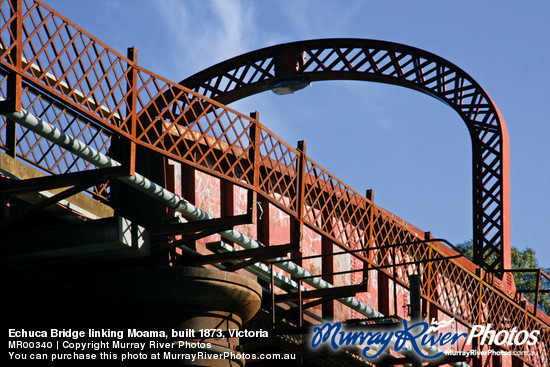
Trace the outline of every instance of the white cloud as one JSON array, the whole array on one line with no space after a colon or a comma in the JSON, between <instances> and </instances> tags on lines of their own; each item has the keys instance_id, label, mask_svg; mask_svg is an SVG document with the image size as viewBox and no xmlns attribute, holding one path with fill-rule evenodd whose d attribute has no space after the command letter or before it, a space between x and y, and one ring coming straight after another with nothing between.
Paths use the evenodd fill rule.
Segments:
<instances>
[{"instance_id":1,"label":"white cloud","mask_svg":"<svg viewBox=\"0 0 550 367\"><path fill-rule=\"evenodd\" d=\"M256 34L259 25L255 24L255 9L251 3L240 0L216 0L200 1L157 0L155 4L164 20L167 31L167 36L172 38L172 49L168 57L173 58L174 67L182 79L216 63L249 51L253 49L257 39Z\"/></svg>"}]
</instances>

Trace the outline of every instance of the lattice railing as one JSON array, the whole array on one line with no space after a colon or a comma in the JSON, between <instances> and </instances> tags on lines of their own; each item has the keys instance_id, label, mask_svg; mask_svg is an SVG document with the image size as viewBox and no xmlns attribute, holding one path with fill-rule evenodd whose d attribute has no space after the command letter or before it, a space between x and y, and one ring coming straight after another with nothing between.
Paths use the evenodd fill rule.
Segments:
<instances>
[{"instance_id":1,"label":"lattice railing","mask_svg":"<svg viewBox=\"0 0 550 367\"><path fill-rule=\"evenodd\" d=\"M100 128L88 119L84 119L41 94L31 88L25 87L21 94L22 103L27 111L37 116L66 133L78 139L95 150L104 154L108 154L108 150L111 143L111 134L105 130ZM16 153L18 157L30 164L45 174L61 174L89 170L97 167L37 134L19 125L16 125ZM3 116L0 128L0 148L5 148L7 143L6 133L8 124ZM92 194L107 200L109 191L107 185L103 185L95 187ZM5 77L0 83L0 88L6 82Z\"/></svg>"},{"instance_id":2,"label":"lattice railing","mask_svg":"<svg viewBox=\"0 0 550 367\"><path fill-rule=\"evenodd\" d=\"M508 139L505 123L496 106L480 85L464 71L441 57L413 47L389 42L363 39L320 39L281 44L250 52L219 63L188 77L179 83L226 104L262 91L269 90L285 83L294 83L302 87L313 81L330 80L356 80L381 82L403 86L426 93L449 105L462 117L472 138L474 169L473 185L474 199L474 261L484 268L495 272L502 278L504 268L510 266L509 250L508 191Z\"/></svg>"},{"instance_id":3,"label":"lattice railing","mask_svg":"<svg viewBox=\"0 0 550 367\"><path fill-rule=\"evenodd\" d=\"M253 118L243 115L178 84L169 81L140 68L136 62L117 53L40 2L23 1L21 22L22 38L14 41L16 16L11 1L3 0L0 4L0 36L0 91L2 99L9 99L13 92L8 85L9 78L21 76L23 83L20 92L22 107L34 115L76 137L98 151L107 154L113 137L123 137L145 148L257 192L290 215L345 249L362 249L367 247L409 243L424 239L423 232L374 204L308 158L303 151L291 147ZM437 244L415 244L371 251L371 256L363 255L374 265L391 265L383 270L402 286L408 287L408 274L415 272L423 274L422 288L424 297L442 310L468 326L483 323L499 324L504 320L519 328L541 330L541 342L531 348L540 353L523 359L538 366L548 365L550 334L547 326L498 290L454 260L444 260ZM93 168L90 164L20 126L17 131L17 155L51 175ZM0 139L2 148L6 147L7 120L2 116ZM17 68L17 51L24 62ZM325 60L328 56L314 54L318 60ZM261 78L263 74L259 70L253 78Z\"/></svg>"}]
</instances>

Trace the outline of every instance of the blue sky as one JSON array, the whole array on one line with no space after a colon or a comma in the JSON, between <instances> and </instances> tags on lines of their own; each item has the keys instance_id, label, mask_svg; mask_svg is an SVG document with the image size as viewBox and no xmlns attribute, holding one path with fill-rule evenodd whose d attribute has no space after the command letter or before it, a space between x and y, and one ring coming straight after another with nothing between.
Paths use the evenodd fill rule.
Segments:
<instances>
[{"instance_id":1,"label":"blue sky","mask_svg":"<svg viewBox=\"0 0 550 367\"><path fill-rule=\"evenodd\" d=\"M239 54L279 43L318 38L362 38L392 41L424 49L445 58L469 73L489 94L500 109L508 127L511 150L511 198L512 244L520 249L531 247L536 251L541 266L550 267L550 241L544 232L550 224L550 123L548 119L550 72L547 67L550 56L550 2L544 0L514 1L376 1L282 0L278 1L228 0L103 0L87 1L49 0L48 4L123 54L130 45L138 48L140 65L171 80L179 81L209 66ZM232 107L245 114L257 110L262 123L292 145L306 139L308 156L361 193L370 188L375 189L375 202L422 229L457 244L472 238L471 147L465 125L453 110L432 98L400 87L361 82L319 82L293 95L281 96L266 92L235 103Z\"/></svg>"}]
</instances>

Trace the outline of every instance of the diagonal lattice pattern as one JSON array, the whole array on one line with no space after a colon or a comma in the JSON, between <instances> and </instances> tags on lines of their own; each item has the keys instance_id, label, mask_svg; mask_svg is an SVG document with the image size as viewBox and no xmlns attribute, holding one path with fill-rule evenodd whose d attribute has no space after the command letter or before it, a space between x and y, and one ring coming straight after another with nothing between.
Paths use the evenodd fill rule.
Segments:
<instances>
[{"instance_id":1,"label":"diagonal lattice pattern","mask_svg":"<svg viewBox=\"0 0 550 367\"><path fill-rule=\"evenodd\" d=\"M93 123L80 118L75 114L54 103L48 98L36 93L28 87L22 90L22 103L28 111L68 134L80 140L95 150L107 155L111 141L111 135ZM19 157L45 174L61 174L98 168L93 165L62 148L39 135L19 125L16 125L16 152ZM93 195L104 199L108 198L109 193L107 184L94 188ZM4 116L0 128L0 143L6 147L6 139L5 135L7 127Z\"/></svg>"},{"instance_id":2,"label":"diagonal lattice pattern","mask_svg":"<svg viewBox=\"0 0 550 367\"><path fill-rule=\"evenodd\" d=\"M206 82L190 89L166 80L143 69L130 59L117 53L38 1L23 2L22 39L16 42L12 28L17 19L9 1L0 1L0 92L3 99L8 96L7 81L16 70L24 79L21 97L23 108L85 142L99 151L107 154L112 136L129 139L146 148L257 192L290 215L345 249L361 249L371 246L405 245L370 251L367 259L374 265L388 265L383 271L402 286L408 287L407 275L414 272L422 274L422 296L468 327L482 323L509 324L525 330L541 330L540 342L529 348L536 353L521 358L536 366L548 365L549 332L547 326L501 292L457 262L447 259L438 244L413 243L424 238L423 232L372 203L276 136L252 118L238 113L208 98L240 98L248 94L248 86L262 84L266 89L279 77L294 73L305 75L312 80L326 79L343 72L356 73L365 79L405 84L442 99L458 111L468 124L481 158L475 179L481 184L476 203L481 220L476 227L483 242L480 253L489 269L498 269L502 261L504 189L501 184L505 168L502 160L505 138L498 124L500 118L489 98L474 81L446 61L425 52L404 46L363 40L327 40L296 44L291 51L268 49L256 51L250 62L233 59L234 67L222 74L213 66ZM33 133L17 127L17 156L52 174L91 169L90 165ZM6 145L6 122L2 117L0 144ZM17 69L16 48L21 50L22 66Z\"/></svg>"},{"instance_id":3,"label":"diagonal lattice pattern","mask_svg":"<svg viewBox=\"0 0 550 367\"><path fill-rule=\"evenodd\" d=\"M258 188L265 193L280 207L294 215L298 214L298 166L299 152L278 138L264 127L259 134L259 150L260 156L259 169Z\"/></svg>"},{"instance_id":4,"label":"diagonal lattice pattern","mask_svg":"<svg viewBox=\"0 0 550 367\"><path fill-rule=\"evenodd\" d=\"M345 244L350 248L360 248L368 235L369 223L368 201L328 172L308 159L305 165L305 175L306 179L304 219L306 223L318 228L328 237L339 243Z\"/></svg>"},{"instance_id":5,"label":"diagonal lattice pattern","mask_svg":"<svg viewBox=\"0 0 550 367\"><path fill-rule=\"evenodd\" d=\"M324 39L285 44L251 52L215 65L184 80L180 83L224 103L228 103L273 87L282 81L308 82L321 80L350 79L381 82L399 85L421 91L442 101L457 111L466 124L472 138L475 170L473 180L475 226L474 231L475 262L486 269L502 275L500 271L509 261L507 251L509 247L508 199L506 193L508 162L507 154L508 144L506 128L497 108L482 88L466 73L446 60L422 50L407 46L379 41L356 39Z\"/></svg>"},{"instance_id":6,"label":"diagonal lattice pattern","mask_svg":"<svg viewBox=\"0 0 550 367\"><path fill-rule=\"evenodd\" d=\"M173 83L152 75L140 69L137 73L136 94L136 138L139 143L173 158L195 166L210 173L221 175L245 186L253 187L253 163L254 139L251 133L254 125L252 119L216 105L184 90L175 89Z\"/></svg>"}]
</instances>

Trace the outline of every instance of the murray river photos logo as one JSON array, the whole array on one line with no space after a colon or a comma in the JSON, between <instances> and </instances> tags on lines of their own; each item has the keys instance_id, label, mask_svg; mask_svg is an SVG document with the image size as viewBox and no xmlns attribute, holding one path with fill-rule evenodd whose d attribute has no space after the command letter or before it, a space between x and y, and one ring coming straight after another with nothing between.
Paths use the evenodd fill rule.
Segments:
<instances>
[{"instance_id":1,"label":"murray river photos logo","mask_svg":"<svg viewBox=\"0 0 550 367\"><path fill-rule=\"evenodd\" d=\"M491 324L472 326L470 333L440 332L435 334L438 330L446 327L456 320L452 319L448 321L439 323L433 319L431 324L424 322L411 323L404 319L401 326L395 329L373 331L372 326L365 330L358 328L348 330L344 328L340 322L328 323L313 328L313 335L311 341L312 348L317 348L326 345L335 350L346 347L355 346L362 349L362 355L366 358L372 359L376 358L389 348L399 352L414 352L423 358L434 359L443 355L446 348L457 344L462 340L467 345L471 345L474 338L478 338L479 346L510 346L533 345L537 343L540 331L536 330L531 331L519 330L515 327L510 330L494 330Z\"/></svg>"}]
</instances>

